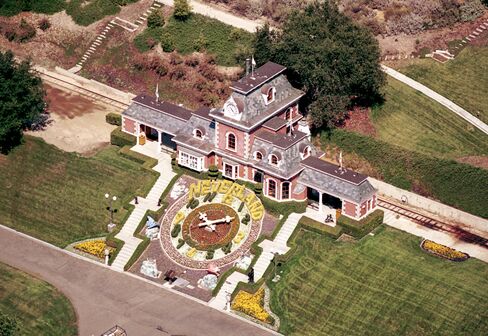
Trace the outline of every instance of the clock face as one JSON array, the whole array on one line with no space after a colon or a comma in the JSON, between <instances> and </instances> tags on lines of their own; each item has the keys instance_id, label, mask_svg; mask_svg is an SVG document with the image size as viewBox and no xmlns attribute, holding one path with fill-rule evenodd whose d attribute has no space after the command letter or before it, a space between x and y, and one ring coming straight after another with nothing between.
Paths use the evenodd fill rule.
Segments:
<instances>
[{"instance_id":1,"label":"clock face","mask_svg":"<svg viewBox=\"0 0 488 336\"><path fill-rule=\"evenodd\" d=\"M236 119L240 118L241 114L238 108L236 103L233 98L232 96L225 104L224 107L224 114L229 117Z\"/></svg>"},{"instance_id":2,"label":"clock face","mask_svg":"<svg viewBox=\"0 0 488 336\"><path fill-rule=\"evenodd\" d=\"M233 115L238 115L239 113L237 106L234 104L229 104L227 107L229 113Z\"/></svg>"}]
</instances>

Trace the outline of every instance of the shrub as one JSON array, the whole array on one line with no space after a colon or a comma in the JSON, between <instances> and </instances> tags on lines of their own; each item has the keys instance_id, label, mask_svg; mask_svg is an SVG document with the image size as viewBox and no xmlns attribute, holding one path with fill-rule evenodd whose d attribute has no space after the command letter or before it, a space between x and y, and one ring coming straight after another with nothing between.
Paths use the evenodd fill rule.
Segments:
<instances>
[{"instance_id":1,"label":"shrub","mask_svg":"<svg viewBox=\"0 0 488 336\"><path fill-rule=\"evenodd\" d=\"M184 239L180 238L179 240L178 238L178 242L176 248L179 249L180 249L185 243Z\"/></svg>"},{"instance_id":2,"label":"shrub","mask_svg":"<svg viewBox=\"0 0 488 336\"><path fill-rule=\"evenodd\" d=\"M177 19L182 21L188 19L191 13L191 7L188 2L187 0L174 0L174 9L173 16Z\"/></svg>"},{"instance_id":3,"label":"shrub","mask_svg":"<svg viewBox=\"0 0 488 336\"><path fill-rule=\"evenodd\" d=\"M254 193L259 196L259 195L263 194L262 193L263 184L261 183L256 183L254 187Z\"/></svg>"},{"instance_id":4,"label":"shrub","mask_svg":"<svg viewBox=\"0 0 488 336\"><path fill-rule=\"evenodd\" d=\"M218 175L219 171L217 166L215 165L210 165L208 171L208 175L211 180L214 180L218 178Z\"/></svg>"},{"instance_id":5,"label":"shrub","mask_svg":"<svg viewBox=\"0 0 488 336\"><path fill-rule=\"evenodd\" d=\"M215 197L216 197L217 193L216 192L212 192L210 197L208 201L211 202L212 202Z\"/></svg>"},{"instance_id":6,"label":"shrub","mask_svg":"<svg viewBox=\"0 0 488 336\"><path fill-rule=\"evenodd\" d=\"M377 209L370 214L364 218L358 221L347 217L343 215L338 218L337 224L343 227L343 232L352 236L356 238L361 238L370 232L383 223L384 211Z\"/></svg>"},{"instance_id":7,"label":"shrub","mask_svg":"<svg viewBox=\"0 0 488 336\"><path fill-rule=\"evenodd\" d=\"M241 212L243 210L245 203L243 202L242 201L238 209L238 212Z\"/></svg>"},{"instance_id":8,"label":"shrub","mask_svg":"<svg viewBox=\"0 0 488 336\"><path fill-rule=\"evenodd\" d=\"M214 252L216 251L212 250L208 250L206 255L206 259L209 260L213 259L214 255Z\"/></svg>"},{"instance_id":9,"label":"shrub","mask_svg":"<svg viewBox=\"0 0 488 336\"><path fill-rule=\"evenodd\" d=\"M39 29L45 31L51 27L51 24L49 20L50 19L44 18L40 20L38 24Z\"/></svg>"},{"instance_id":10,"label":"shrub","mask_svg":"<svg viewBox=\"0 0 488 336\"><path fill-rule=\"evenodd\" d=\"M203 201L204 203L208 201L211 195L211 193L207 193L204 198Z\"/></svg>"},{"instance_id":11,"label":"shrub","mask_svg":"<svg viewBox=\"0 0 488 336\"><path fill-rule=\"evenodd\" d=\"M136 137L130 134L123 132L120 127L117 127L116 129L111 132L111 139L110 141L112 145L115 145L121 147L128 146L132 146L136 145Z\"/></svg>"},{"instance_id":12,"label":"shrub","mask_svg":"<svg viewBox=\"0 0 488 336\"><path fill-rule=\"evenodd\" d=\"M231 252L232 244L233 244L231 240L230 242L223 247L222 246L222 250L225 254L229 254Z\"/></svg>"},{"instance_id":13,"label":"shrub","mask_svg":"<svg viewBox=\"0 0 488 336\"><path fill-rule=\"evenodd\" d=\"M111 112L107 114L105 118L107 123L112 125L121 126L122 120L122 119L121 115L116 113Z\"/></svg>"},{"instance_id":14,"label":"shrub","mask_svg":"<svg viewBox=\"0 0 488 336\"><path fill-rule=\"evenodd\" d=\"M155 28L164 26L164 17L162 12L160 9L152 12L147 18L147 26L150 28Z\"/></svg>"},{"instance_id":15,"label":"shrub","mask_svg":"<svg viewBox=\"0 0 488 336\"><path fill-rule=\"evenodd\" d=\"M163 51L166 52L173 52L175 49L173 40L170 34L169 33L166 33L162 34L160 39L161 41L161 46Z\"/></svg>"},{"instance_id":16,"label":"shrub","mask_svg":"<svg viewBox=\"0 0 488 336\"><path fill-rule=\"evenodd\" d=\"M192 210L196 208L196 206L197 208L199 204L199 200L198 199L194 199L190 204L190 207Z\"/></svg>"},{"instance_id":17,"label":"shrub","mask_svg":"<svg viewBox=\"0 0 488 336\"><path fill-rule=\"evenodd\" d=\"M171 236L174 238L176 238L179 234L181 230L181 226L180 224L176 224L173 228L171 232Z\"/></svg>"},{"instance_id":18,"label":"shrub","mask_svg":"<svg viewBox=\"0 0 488 336\"><path fill-rule=\"evenodd\" d=\"M241 221L241 223L244 223L242 224L247 225L249 223L251 219L249 214L247 212L246 214Z\"/></svg>"},{"instance_id":19,"label":"shrub","mask_svg":"<svg viewBox=\"0 0 488 336\"><path fill-rule=\"evenodd\" d=\"M189 199L189 200L186 206L187 209L190 208L191 205L194 200L194 198L193 198Z\"/></svg>"}]
</instances>

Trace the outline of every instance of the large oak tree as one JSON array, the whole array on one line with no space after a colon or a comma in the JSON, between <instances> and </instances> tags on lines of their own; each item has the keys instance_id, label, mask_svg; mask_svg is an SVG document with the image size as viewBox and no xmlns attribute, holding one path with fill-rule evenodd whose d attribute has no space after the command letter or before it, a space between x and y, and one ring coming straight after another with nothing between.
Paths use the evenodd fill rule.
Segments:
<instances>
[{"instance_id":1,"label":"large oak tree","mask_svg":"<svg viewBox=\"0 0 488 336\"><path fill-rule=\"evenodd\" d=\"M4 53L0 52L0 152L6 153L21 142L24 129L32 129L44 125L47 119L46 108L46 104L44 100L45 92L43 89L41 79L32 72L30 63L28 61L16 62L12 53L9 51Z\"/></svg>"},{"instance_id":2,"label":"large oak tree","mask_svg":"<svg viewBox=\"0 0 488 336\"><path fill-rule=\"evenodd\" d=\"M327 2L313 2L302 11L293 11L286 21L281 32L271 31L267 25L257 32L255 46L255 53L257 62L262 64L269 60L285 65L289 70L289 79L297 86L303 89L307 94L304 102L312 120L313 125L317 127L330 126L342 118L346 109L351 103L370 104L378 100L385 78L379 64L380 52L378 44L374 37L369 30L356 24L338 10L335 4Z\"/></svg>"}]
</instances>

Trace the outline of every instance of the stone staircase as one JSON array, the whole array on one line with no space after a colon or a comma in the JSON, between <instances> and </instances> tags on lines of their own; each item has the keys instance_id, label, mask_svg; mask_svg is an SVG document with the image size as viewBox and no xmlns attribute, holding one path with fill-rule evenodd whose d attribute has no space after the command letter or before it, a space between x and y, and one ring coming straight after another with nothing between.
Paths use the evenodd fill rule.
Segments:
<instances>
[{"instance_id":1,"label":"stone staircase","mask_svg":"<svg viewBox=\"0 0 488 336\"><path fill-rule=\"evenodd\" d=\"M124 271L124 267L131 257L137 247L142 240L138 238L134 237L134 233L142 219L143 219L147 210L151 210L155 211L159 209L158 202L161 195L168 186L170 182L176 174L172 172L171 163L171 157L166 154L160 154L158 164L153 169L161 174L149 192L146 198L138 197L138 204L131 202L135 207L129 217L120 231L115 237L124 241L125 243L112 265L113 269L121 272Z\"/></svg>"},{"instance_id":2,"label":"stone staircase","mask_svg":"<svg viewBox=\"0 0 488 336\"><path fill-rule=\"evenodd\" d=\"M210 307L221 310L226 310L227 308L228 297L233 293L236 287L239 282L247 282L248 280L247 276L239 272L234 272L228 277L218 293L209 303Z\"/></svg>"},{"instance_id":3,"label":"stone staircase","mask_svg":"<svg viewBox=\"0 0 488 336\"><path fill-rule=\"evenodd\" d=\"M96 38L92 43L80 60L73 68L69 69L70 72L75 73L79 72L83 67L86 62L94 55L97 50L107 38L107 35L114 26L120 27L130 32L135 32L153 11L161 7L161 4L155 1L148 10L147 10L133 23L118 17L116 17L108 23L100 34Z\"/></svg>"}]
</instances>

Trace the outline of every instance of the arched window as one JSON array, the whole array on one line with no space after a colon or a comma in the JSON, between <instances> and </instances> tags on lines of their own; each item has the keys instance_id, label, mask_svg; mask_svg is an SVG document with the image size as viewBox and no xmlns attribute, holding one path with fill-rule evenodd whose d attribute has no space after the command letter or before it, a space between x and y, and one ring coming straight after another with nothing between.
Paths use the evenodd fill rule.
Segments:
<instances>
[{"instance_id":1,"label":"arched window","mask_svg":"<svg viewBox=\"0 0 488 336\"><path fill-rule=\"evenodd\" d=\"M257 150L254 154L255 159L258 160L262 160L263 158L263 156L261 152L258 151Z\"/></svg>"},{"instance_id":2,"label":"arched window","mask_svg":"<svg viewBox=\"0 0 488 336\"><path fill-rule=\"evenodd\" d=\"M202 139L203 137L202 131L198 129L197 128L194 132L194 136L197 138Z\"/></svg>"},{"instance_id":3,"label":"arched window","mask_svg":"<svg viewBox=\"0 0 488 336\"><path fill-rule=\"evenodd\" d=\"M236 138L234 134L233 133L229 133L227 136L227 149L235 151L236 149Z\"/></svg>"},{"instance_id":4,"label":"arched window","mask_svg":"<svg viewBox=\"0 0 488 336\"><path fill-rule=\"evenodd\" d=\"M289 199L290 195L290 182L283 182L282 185L281 199Z\"/></svg>"},{"instance_id":5,"label":"arched window","mask_svg":"<svg viewBox=\"0 0 488 336\"><path fill-rule=\"evenodd\" d=\"M274 165L278 165L278 157L276 155L272 154L270 158L270 163Z\"/></svg>"},{"instance_id":6,"label":"arched window","mask_svg":"<svg viewBox=\"0 0 488 336\"><path fill-rule=\"evenodd\" d=\"M310 146L306 146L303 151L303 158L307 158L310 154L311 153L311 149Z\"/></svg>"},{"instance_id":7,"label":"arched window","mask_svg":"<svg viewBox=\"0 0 488 336\"><path fill-rule=\"evenodd\" d=\"M271 197L276 198L276 183L275 181L270 179L269 181L268 179L268 196Z\"/></svg>"},{"instance_id":8,"label":"arched window","mask_svg":"<svg viewBox=\"0 0 488 336\"><path fill-rule=\"evenodd\" d=\"M285 120L291 120L292 114L292 109L291 107L287 109L285 113Z\"/></svg>"},{"instance_id":9,"label":"arched window","mask_svg":"<svg viewBox=\"0 0 488 336\"><path fill-rule=\"evenodd\" d=\"M272 87L270 88L269 89L267 93L267 101L268 105L270 103L274 100L275 95L274 88Z\"/></svg>"}]
</instances>

